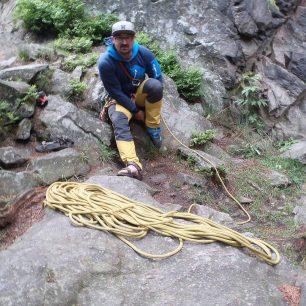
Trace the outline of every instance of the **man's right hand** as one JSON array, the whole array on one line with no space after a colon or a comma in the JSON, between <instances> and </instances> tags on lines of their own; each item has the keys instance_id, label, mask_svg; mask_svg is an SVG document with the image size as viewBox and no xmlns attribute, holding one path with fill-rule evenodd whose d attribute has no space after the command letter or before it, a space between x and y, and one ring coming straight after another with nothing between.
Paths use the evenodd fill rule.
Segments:
<instances>
[{"instance_id":1,"label":"man's right hand","mask_svg":"<svg viewBox=\"0 0 306 306\"><path fill-rule=\"evenodd\" d=\"M141 110L138 111L138 112L134 114L134 118L137 120L144 122L145 120L145 112Z\"/></svg>"}]
</instances>

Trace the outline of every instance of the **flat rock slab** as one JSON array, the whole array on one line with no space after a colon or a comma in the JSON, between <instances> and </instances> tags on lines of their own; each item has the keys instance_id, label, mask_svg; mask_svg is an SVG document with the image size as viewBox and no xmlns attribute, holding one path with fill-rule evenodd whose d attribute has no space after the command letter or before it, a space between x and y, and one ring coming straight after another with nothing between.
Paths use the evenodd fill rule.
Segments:
<instances>
[{"instance_id":1,"label":"flat rock slab","mask_svg":"<svg viewBox=\"0 0 306 306\"><path fill-rule=\"evenodd\" d=\"M295 284L298 272L284 260L278 265L273 267L264 263L256 257L250 256L240 249L216 243L205 245L186 243L182 251L176 255L164 260L152 260L141 257L113 235L100 231L71 225L69 219L60 213L47 209L44 219L35 225L20 239L6 250L0 252L0 304L9 306L22 305L48 305L52 306L69 305L157 305L225 305L272 305L283 306L288 305L283 299L278 287L283 284ZM116 191L123 189L125 194L135 199L141 199L142 192L144 201L155 205L144 184L132 179L101 176L90 178L90 182L116 187ZM138 246L151 253L162 253L177 247L177 241L155 234L151 234L137 243Z\"/></svg>"},{"instance_id":2,"label":"flat rock slab","mask_svg":"<svg viewBox=\"0 0 306 306\"><path fill-rule=\"evenodd\" d=\"M28 150L22 150L14 147L8 146L10 147L4 147L0 148L0 166L6 168L23 165L29 158L30 156L30 151Z\"/></svg>"},{"instance_id":3,"label":"flat rock slab","mask_svg":"<svg viewBox=\"0 0 306 306\"><path fill-rule=\"evenodd\" d=\"M37 73L41 72L49 68L47 64L29 64L31 65L26 65L15 67L5 69L1 71L0 72L0 79L23 80L22 81L29 83L37 74Z\"/></svg>"},{"instance_id":4,"label":"flat rock slab","mask_svg":"<svg viewBox=\"0 0 306 306\"><path fill-rule=\"evenodd\" d=\"M31 161L32 167L38 175L44 184L50 184L58 180L66 179L75 176L84 175L88 173L90 169L89 165L83 162L82 162L80 154L72 148L68 148L61 151L57 152L50 153L35 159Z\"/></svg>"}]
</instances>

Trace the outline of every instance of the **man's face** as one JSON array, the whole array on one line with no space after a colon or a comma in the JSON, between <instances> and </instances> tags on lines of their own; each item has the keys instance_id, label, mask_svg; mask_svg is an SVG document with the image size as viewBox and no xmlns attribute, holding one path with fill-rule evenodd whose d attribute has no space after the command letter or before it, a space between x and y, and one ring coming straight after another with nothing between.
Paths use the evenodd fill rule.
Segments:
<instances>
[{"instance_id":1,"label":"man's face","mask_svg":"<svg viewBox=\"0 0 306 306\"><path fill-rule=\"evenodd\" d=\"M135 35L126 34L122 33L124 34L120 34L113 37L113 43L115 46L115 47L119 54L123 56L124 57L128 56L131 53L134 42Z\"/></svg>"}]
</instances>

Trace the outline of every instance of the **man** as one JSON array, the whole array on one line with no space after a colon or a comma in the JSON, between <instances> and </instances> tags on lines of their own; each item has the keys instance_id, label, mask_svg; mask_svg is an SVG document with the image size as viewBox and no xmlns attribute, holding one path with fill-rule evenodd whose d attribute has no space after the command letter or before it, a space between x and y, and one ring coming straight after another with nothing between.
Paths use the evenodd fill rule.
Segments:
<instances>
[{"instance_id":1,"label":"man","mask_svg":"<svg viewBox=\"0 0 306 306\"><path fill-rule=\"evenodd\" d=\"M162 142L160 124L160 116L163 93L162 76L159 64L150 50L138 44L135 40L135 33L134 26L131 22L125 21L116 22L112 27L112 44L108 48L107 52L102 55L98 65L100 77L109 96L107 110L114 129L116 142L120 156L126 166L118 172L118 176L126 176L141 179L142 166L136 153L135 146L128 122L133 118L145 123L148 132L155 146L159 148Z\"/></svg>"}]
</instances>

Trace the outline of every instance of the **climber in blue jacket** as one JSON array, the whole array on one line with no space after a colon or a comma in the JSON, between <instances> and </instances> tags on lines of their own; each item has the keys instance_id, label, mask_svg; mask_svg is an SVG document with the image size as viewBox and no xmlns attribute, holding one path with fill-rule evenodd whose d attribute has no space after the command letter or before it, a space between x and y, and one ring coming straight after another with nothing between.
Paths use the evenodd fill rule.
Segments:
<instances>
[{"instance_id":1,"label":"climber in blue jacket","mask_svg":"<svg viewBox=\"0 0 306 306\"><path fill-rule=\"evenodd\" d=\"M112 42L105 53L101 56L98 66L100 77L107 92L108 96L107 101L102 113L106 112L113 125L117 147L121 158L126 166L118 172L118 175L131 177L141 179L142 166L136 153L135 146L128 122L133 118L145 123L148 132L155 146L160 148L162 143L160 124L160 117L163 93L163 81L160 66L158 62L150 50L143 46L139 45L135 38L135 33L134 26L131 22L125 21L119 21L112 26Z\"/></svg>"}]
</instances>

